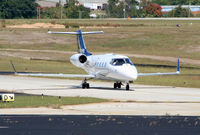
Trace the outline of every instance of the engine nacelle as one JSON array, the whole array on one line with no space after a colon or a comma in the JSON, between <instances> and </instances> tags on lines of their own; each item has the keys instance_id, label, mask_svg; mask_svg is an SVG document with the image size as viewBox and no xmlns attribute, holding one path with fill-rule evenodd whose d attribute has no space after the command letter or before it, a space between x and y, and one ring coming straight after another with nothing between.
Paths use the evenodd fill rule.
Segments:
<instances>
[{"instance_id":1,"label":"engine nacelle","mask_svg":"<svg viewBox=\"0 0 200 135\"><path fill-rule=\"evenodd\" d=\"M72 55L70 58L70 60L74 65L79 66L83 66L81 65L87 62L87 56L86 56L83 54L74 54L76 55Z\"/></svg>"}]
</instances>

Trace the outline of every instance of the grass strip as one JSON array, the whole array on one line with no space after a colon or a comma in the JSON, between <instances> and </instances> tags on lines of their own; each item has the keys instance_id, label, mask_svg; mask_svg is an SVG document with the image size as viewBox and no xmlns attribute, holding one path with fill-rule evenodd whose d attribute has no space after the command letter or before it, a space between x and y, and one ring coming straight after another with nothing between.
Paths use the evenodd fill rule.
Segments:
<instances>
[{"instance_id":1,"label":"grass strip","mask_svg":"<svg viewBox=\"0 0 200 135\"><path fill-rule=\"evenodd\" d=\"M76 105L80 104L97 103L106 102L109 100L96 98L86 97L61 97L60 100L58 96L45 96L29 95L16 95L15 97L15 101L13 102L0 102L0 108L19 108L40 107L44 106L47 107L51 107L57 109L58 109L63 105Z\"/></svg>"}]
</instances>

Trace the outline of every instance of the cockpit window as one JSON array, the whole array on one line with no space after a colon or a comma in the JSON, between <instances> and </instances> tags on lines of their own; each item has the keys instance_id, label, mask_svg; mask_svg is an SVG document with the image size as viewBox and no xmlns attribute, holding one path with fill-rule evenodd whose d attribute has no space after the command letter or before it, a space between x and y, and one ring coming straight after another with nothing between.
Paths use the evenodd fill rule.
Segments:
<instances>
[{"instance_id":1,"label":"cockpit window","mask_svg":"<svg viewBox=\"0 0 200 135\"><path fill-rule=\"evenodd\" d=\"M113 59L111 63L113 65L117 65L115 66L119 65L123 65L125 63L124 59Z\"/></svg>"},{"instance_id":2,"label":"cockpit window","mask_svg":"<svg viewBox=\"0 0 200 135\"><path fill-rule=\"evenodd\" d=\"M133 65L133 64L130 59L126 58L125 60L127 64Z\"/></svg>"},{"instance_id":3,"label":"cockpit window","mask_svg":"<svg viewBox=\"0 0 200 135\"><path fill-rule=\"evenodd\" d=\"M112 59L111 64L111 65L118 66L125 64L128 64L133 65L133 63L129 60L131 59L125 58L126 59L120 58L116 58L118 59Z\"/></svg>"}]
</instances>

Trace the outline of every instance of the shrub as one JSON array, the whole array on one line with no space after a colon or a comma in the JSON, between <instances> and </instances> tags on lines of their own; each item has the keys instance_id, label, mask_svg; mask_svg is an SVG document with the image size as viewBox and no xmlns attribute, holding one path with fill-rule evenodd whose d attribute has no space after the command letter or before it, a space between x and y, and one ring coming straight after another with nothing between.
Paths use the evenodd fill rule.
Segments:
<instances>
[{"instance_id":1,"label":"shrub","mask_svg":"<svg viewBox=\"0 0 200 135\"><path fill-rule=\"evenodd\" d=\"M180 4L179 6L174 9L173 10L169 12L168 16L171 17L190 17L188 16L193 17L194 16L190 9L188 8L182 8Z\"/></svg>"},{"instance_id":2,"label":"shrub","mask_svg":"<svg viewBox=\"0 0 200 135\"><path fill-rule=\"evenodd\" d=\"M199 12L196 16L196 17L200 17L200 13Z\"/></svg>"},{"instance_id":3,"label":"shrub","mask_svg":"<svg viewBox=\"0 0 200 135\"><path fill-rule=\"evenodd\" d=\"M51 21L50 22L50 23L55 25L57 23L55 22L57 21L53 20Z\"/></svg>"},{"instance_id":4,"label":"shrub","mask_svg":"<svg viewBox=\"0 0 200 135\"><path fill-rule=\"evenodd\" d=\"M5 28L6 26L6 22L3 18L3 20L1 20L0 27Z\"/></svg>"},{"instance_id":5,"label":"shrub","mask_svg":"<svg viewBox=\"0 0 200 135\"><path fill-rule=\"evenodd\" d=\"M69 25L67 24L65 24L65 28L68 29L69 27Z\"/></svg>"},{"instance_id":6,"label":"shrub","mask_svg":"<svg viewBox=\"0 0 200 135\"><path fill-rule=\"evenodd\" d=\"M72 28L79 28L80 26L76 24L72 25Z\"/></svg>"},{"instance_id":7,"label":"shrub","mask_svg":"<svg viewBox=\"0 0 200 135\"><path fill-rule=\"evenodd\" d=\"M161 13L162 7L160 5L153 3L149 3L151 4L147 5L146 10L145 8L147 15L153 15L153 17L161 17L162 15L162 11Z\"/></svg>"}]
</instances>

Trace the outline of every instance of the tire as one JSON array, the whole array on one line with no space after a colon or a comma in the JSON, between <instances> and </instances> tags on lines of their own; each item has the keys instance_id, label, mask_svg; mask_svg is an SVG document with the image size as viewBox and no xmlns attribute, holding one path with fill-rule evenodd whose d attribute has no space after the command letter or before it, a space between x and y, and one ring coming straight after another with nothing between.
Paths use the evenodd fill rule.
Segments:
<instances>
[{"instance_id":1,"label":"tire","mask_svg":"<svg viewBox=\"0 0 200 135\"><path fill-rule=\"evenodd\" d=\"M126 89L128 92L129 88L129 85L126 85Z\"/></svg>"},{"instance_id":2,"label":"tire","mask_svg":"<svg viewBox=\"0 0 200 135\"><path fill-rule=\"evenodd\" d=\"M121 83L118 83L118 88L121 88Z\"/></svg>"},{"instance_id":3,"label":"tire","mask_svg":"<svg viewBox=\"0 0 200 135\"><path fill-rule=\"evenodd\" d=\"M116 90L117 86L117 83L114 83L114 87Z\"/></svg>"},{"instance_id":4,"label":"tire","mask_svg":"<svg viewBox=\"0 0 200 135\"><path fill-rule=\"evenodd\" d=\"M86 88L89 89L90 87L89 83L86 83Z\"/></svg>"},{"instance_id":5,"label":"tire","mask_svg":"<svg viewBox=\"0 0 200 135\"><path fill-rule=\"evenodd\" d=\"M86 87L85 83L82 84L82 89L85 89Z\"/></svg>"}]
</instances>

